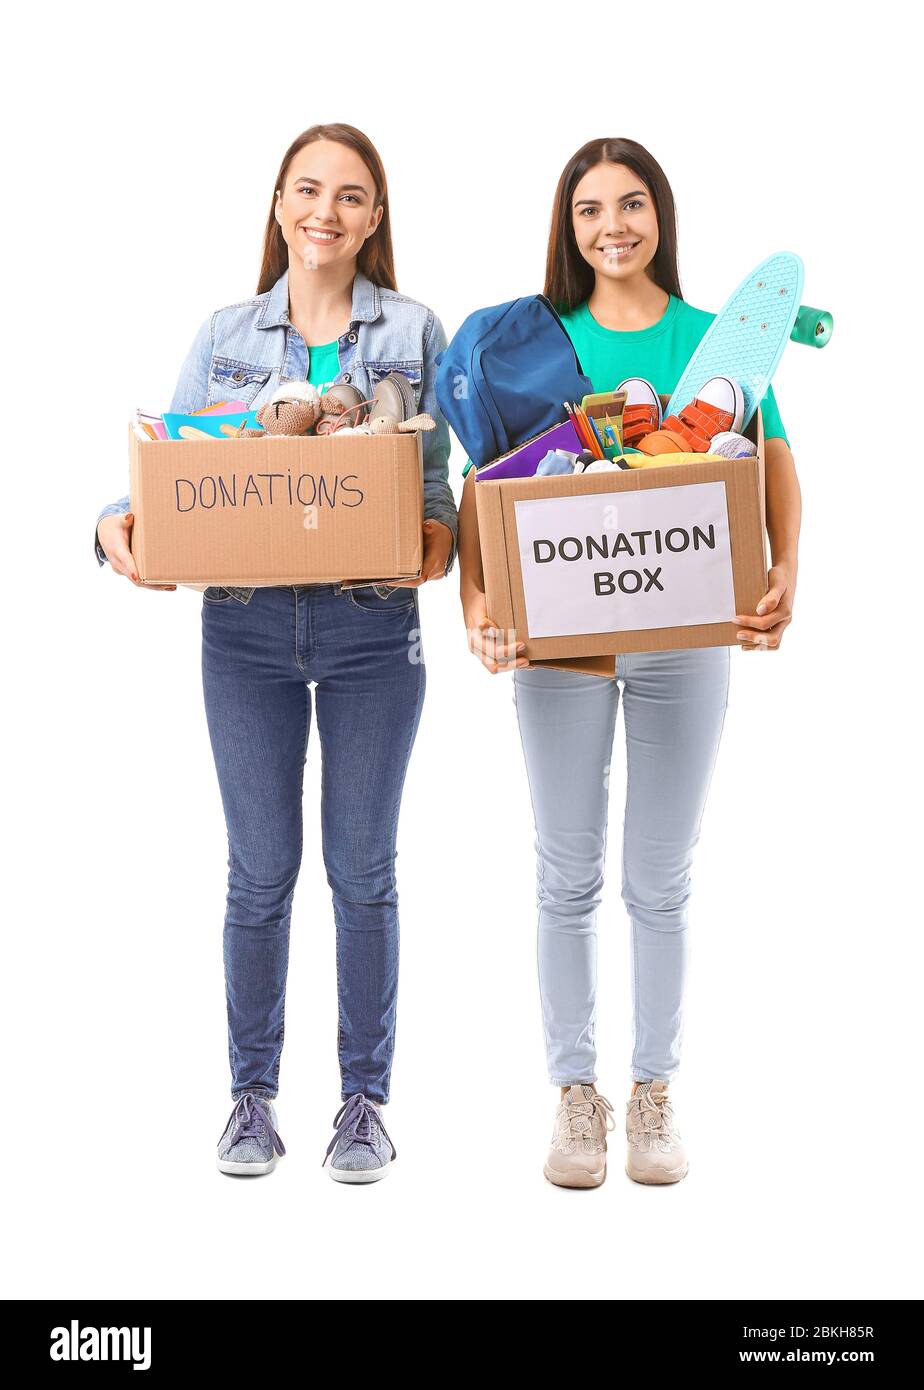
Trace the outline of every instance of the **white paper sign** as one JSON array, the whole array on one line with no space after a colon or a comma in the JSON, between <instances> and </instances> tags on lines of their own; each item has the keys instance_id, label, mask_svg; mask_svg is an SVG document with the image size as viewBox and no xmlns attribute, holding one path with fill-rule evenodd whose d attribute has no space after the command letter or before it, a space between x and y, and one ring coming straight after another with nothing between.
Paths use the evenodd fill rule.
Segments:
<instances>
[{"instance_id":1,"label":"white paper sign","mask_svg":"<svg viewBox=\"0 0 924 1390\"><path fill-rule=\"evenodd\" d=\"M725 483L717 481L680 486L517 501L514 505L530 638L551 637L735 621L735 604Z\"/></svg>"}]
</instances>

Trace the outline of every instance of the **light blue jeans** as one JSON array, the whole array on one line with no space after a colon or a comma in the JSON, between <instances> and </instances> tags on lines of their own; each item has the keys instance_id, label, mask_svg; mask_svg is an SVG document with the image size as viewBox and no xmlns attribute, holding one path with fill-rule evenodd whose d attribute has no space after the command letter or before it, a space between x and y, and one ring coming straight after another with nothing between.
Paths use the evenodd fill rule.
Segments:
<instances>
[{"instance_id":1,"label":"light blue jeans","mask_svg":"<svg viewBox=\"0 0 924 1390\"><path fill-rule=\"evenodd\" d=\"M514 695L536 826L539 984L550 1080L557 1085L596 1081L596 918L604 881L610 764L622 682L627 749L627 776L622 865L622 896L629 914L634 1041L631 1068L632 1080L671 1079L678 1070L682 1035L682 1002L688 955L688 915L692 861L722 733L729 698L730 647L705 648L618 655L615 679L544 668L518 669L514 676Z\"/></svg>"}]
</instances>

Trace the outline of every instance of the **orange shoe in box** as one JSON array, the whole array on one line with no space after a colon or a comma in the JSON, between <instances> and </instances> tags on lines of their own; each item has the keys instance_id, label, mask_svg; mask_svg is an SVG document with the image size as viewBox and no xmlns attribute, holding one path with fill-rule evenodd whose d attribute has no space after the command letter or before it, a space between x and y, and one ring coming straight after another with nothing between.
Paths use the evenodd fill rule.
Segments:
<instances>
[{"instance_id":1,"label":"orange shoe in box","mask_svg":"<svg viewBox=\"0 0 924 1390\"><path fill-rule=\"evenodd\" d=\"M622 416L622 437L624 448L639 448L638 441L660 429L662 416L661 401L650 382L640 378L629 378L622 381L615 389L614 395L625 392L626 398Z\"/></svg>"},{"instance_id":2,"label":"orange shoe in box","mask_svg":"<svg viewBox=\"0 0 924 1390\"><path fill-rule=\"evenodd\" d=\"M707 453L712 440L717 434L740 431L744 412L743 394L738 383L730 378L718 376L708 381L694 400L676 415L665 417L660 429L642 438L636 446L641 452L653 456L666 453L683 452Z\"/></svg>"}]
</instances>

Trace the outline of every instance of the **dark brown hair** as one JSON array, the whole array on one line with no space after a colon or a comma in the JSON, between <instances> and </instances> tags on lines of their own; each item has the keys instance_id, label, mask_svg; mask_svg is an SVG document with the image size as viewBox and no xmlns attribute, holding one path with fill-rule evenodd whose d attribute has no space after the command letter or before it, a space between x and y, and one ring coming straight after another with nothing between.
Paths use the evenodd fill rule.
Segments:
<instances>
[{"instance_id":1,"label":"dark brown hair","mask_svg":"<svg viewBox=\"0 0 924 1390\"><path fill-rule=\"evenodd\" d=\"M288 247L281 227L275 217L276 191L282 192L293 159L307 144L320 140L327 140L342 144L358 153L373 179L376 206L382 205L383 214L377 229L365 242L357 257L358 268L370 280L381 287L396 290L386 176L380 156L370 140L359 130L346 124L314 125L297 136L284 155L276 180L265 231L263 254L257 290L259 295L270 289L289 266Z\"/></svg>"},{"instance_id":2,"label":"dark brown hair","mask_svg":"<svg viewBox=\"0 0 924 1390\"><path fill-rule=\"evenodd\" d=\"M544 293L561 312L570 310L589 298L594 284L594 271L578 250L572 221L572 199L577 185L590 168L602 163L619 164L630 168L643 182L653 199L659 230L659 245L647 273L659 287L682 299L677 259L677 235L675 203L669 183L659 164L643 146L628 138L591 140L574 154L562 172L555 193L548 246Z\"/></svg>"}]
</instances>

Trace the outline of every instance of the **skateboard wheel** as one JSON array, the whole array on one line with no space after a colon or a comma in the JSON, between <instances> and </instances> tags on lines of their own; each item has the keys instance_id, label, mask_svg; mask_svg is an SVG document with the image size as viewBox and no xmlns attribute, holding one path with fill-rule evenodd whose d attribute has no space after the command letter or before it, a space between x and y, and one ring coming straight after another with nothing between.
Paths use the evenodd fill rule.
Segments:
<instances>
[{"instance_id":1,"label":"skateboard wheel","mask_svg":"<svg viewBox=\"0 0 924 1390\"><path fill-rule=\"evenodd\" d=\"M820 348L825 346L830 339L833 329L833 317L829 312L803 305L799 310L790 336L792 341L805 345Z\"/></svg>"}]
</instances>

